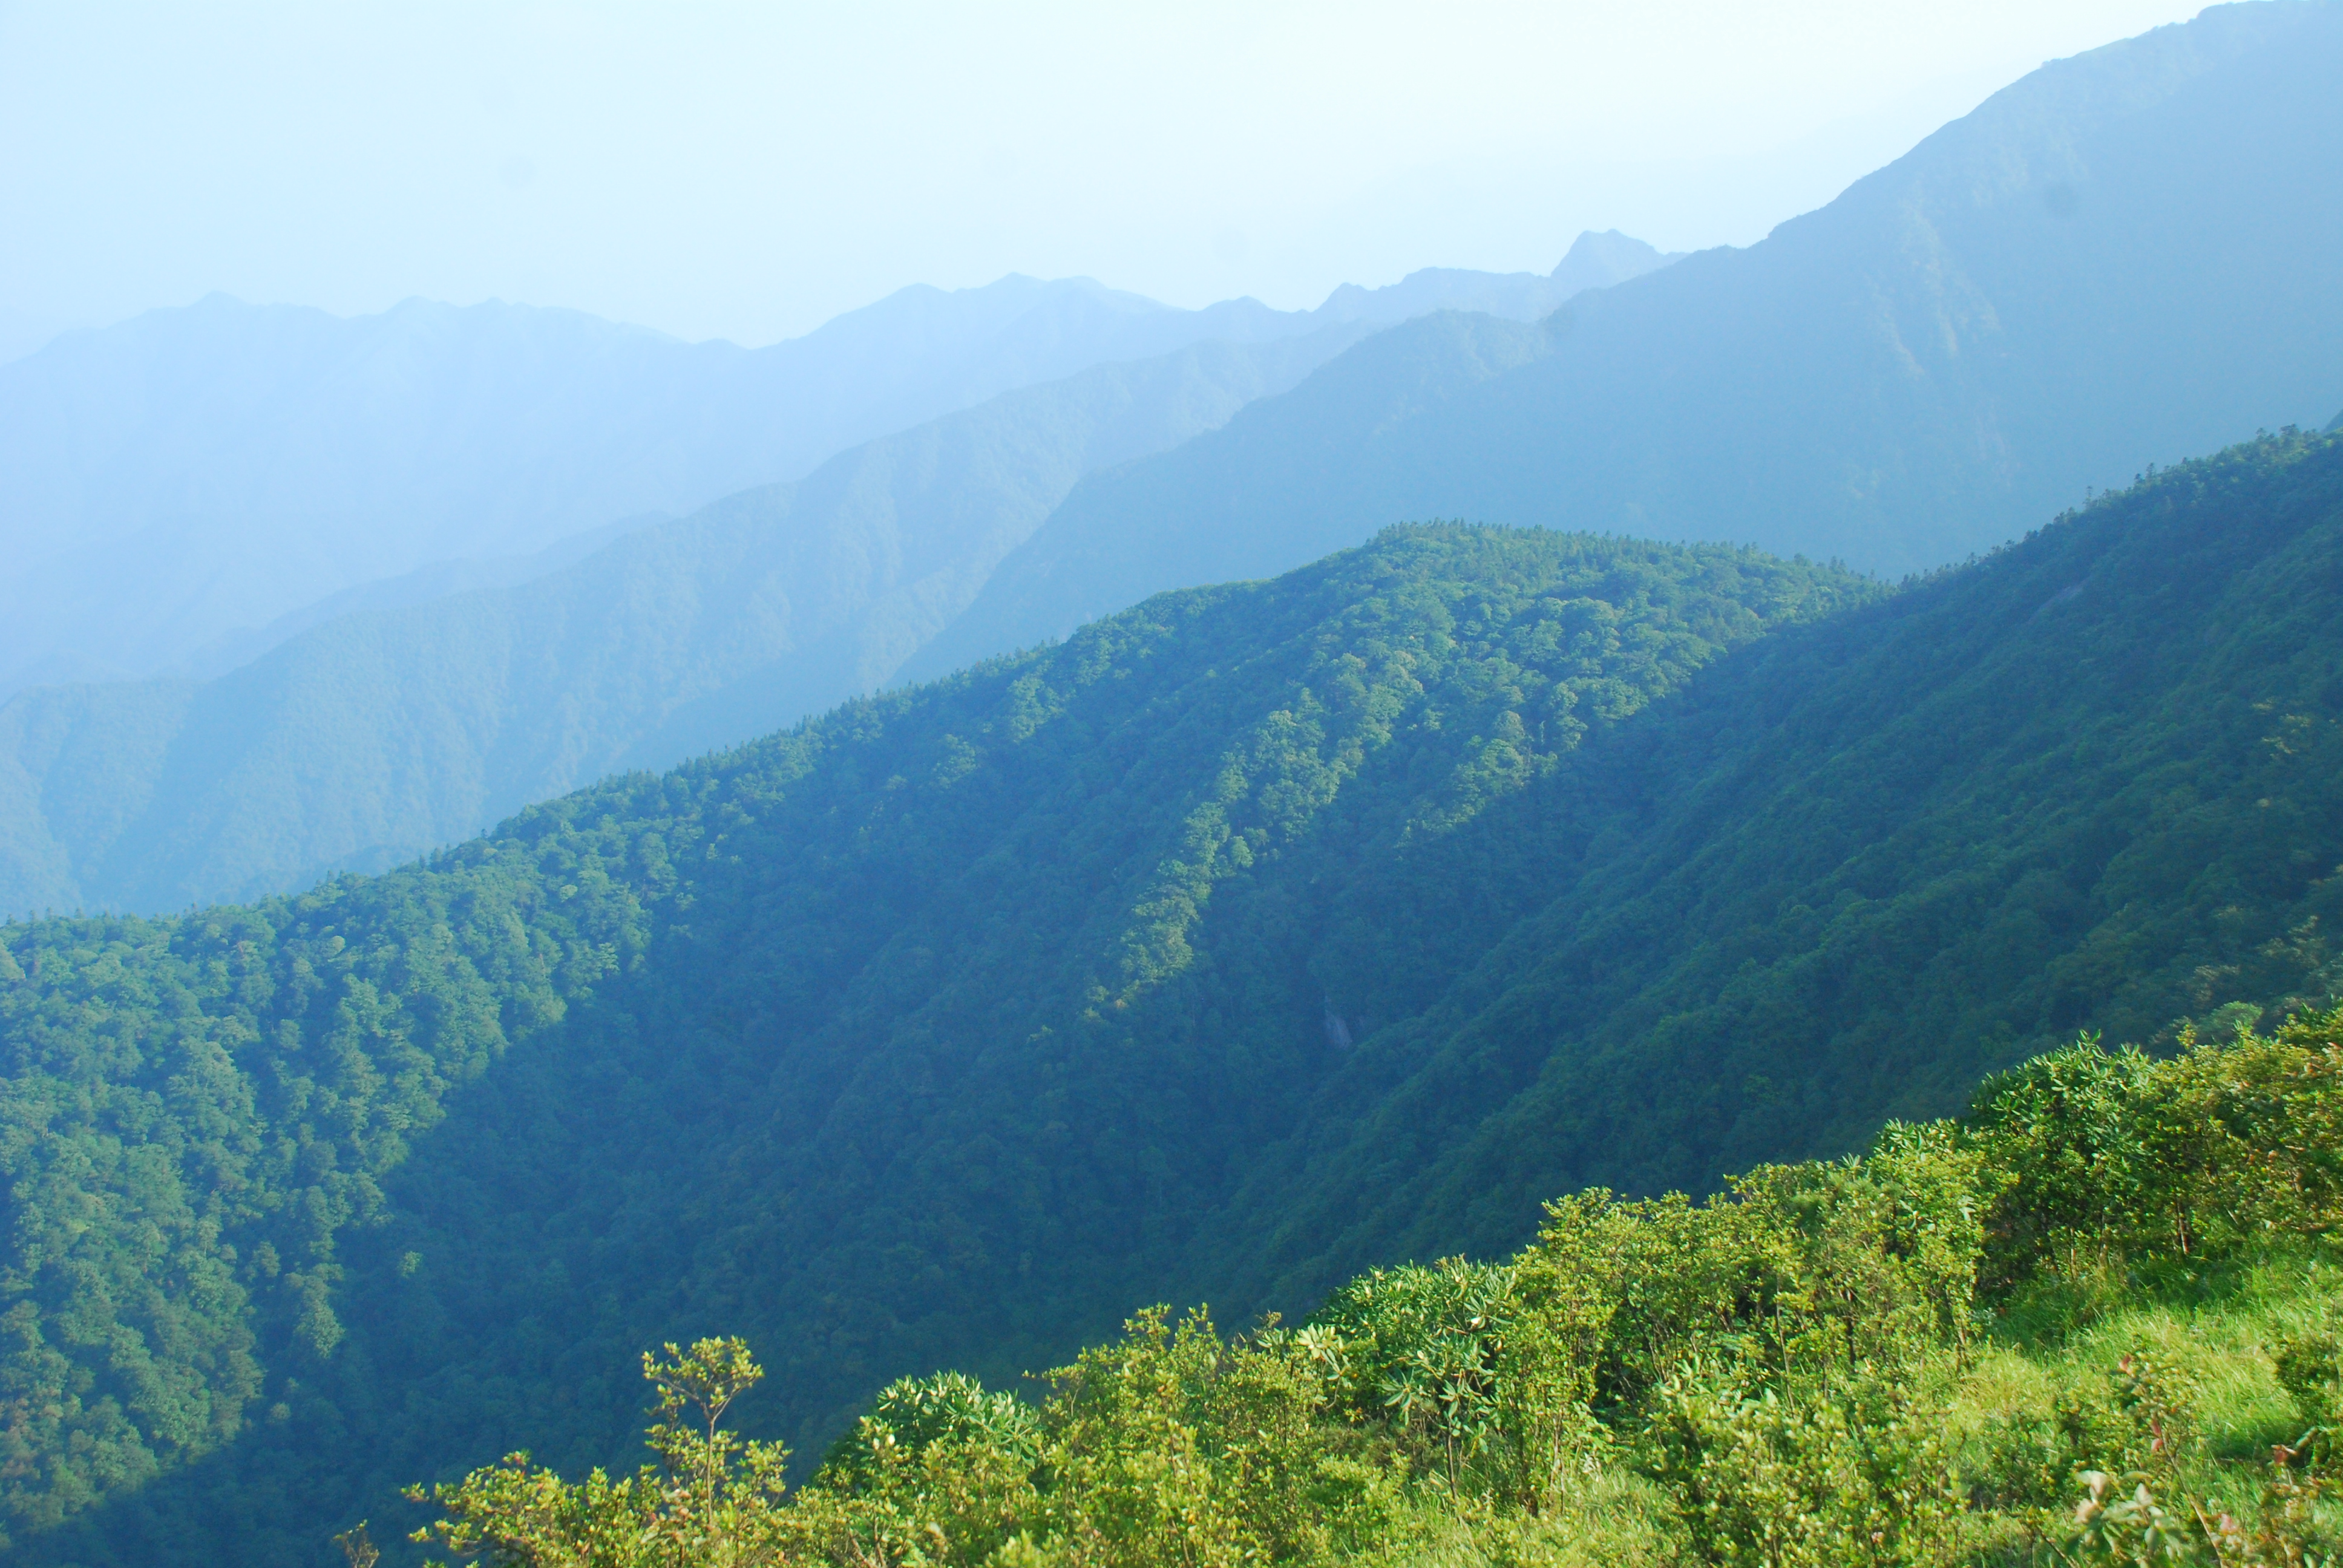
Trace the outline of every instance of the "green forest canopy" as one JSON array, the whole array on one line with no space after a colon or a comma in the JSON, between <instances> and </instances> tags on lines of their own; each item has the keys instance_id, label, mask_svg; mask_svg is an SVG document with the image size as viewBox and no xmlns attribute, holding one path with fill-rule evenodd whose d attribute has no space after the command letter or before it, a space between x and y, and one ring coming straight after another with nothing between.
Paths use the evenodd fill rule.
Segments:
<instances>
[{"instance_id":1,"label":"green forest canopy","mask_svg":"<svg viewBox=\"0 0 2343 1568\"><path fill-rule=\"evenodd\" d=\"M568 1472L623 1457L637 1401L624 1367L643 1344L737 1331L759 1345L770 1375L739 1416L812 1454L890 1378L954 1363L997 1382L1101 1336L1133 1300L1208 1297L1230 1318L1309 1308L1358 1271L1411 1257L1509 1252L1536 1228L1540 1197L1585 1185L1704 1191L1728 1168L1863 1146L1884 1118L1953 1110L1976 1078L2088 1027L2155 1044L2189 1018L2212 1035L2328 994L2343 659L2343 442L2288 433L2147 479L1982 562L1888 591L1844 572L1745 550L1442 526L1405 528L1274 582L1167 595L1045 649L871 701L661 777L630 776L538 809L417 868L169 920L60 920L0 928L0 1163L9 1186L0 1507L27 1562L313 1562L320 1522L353 1523L408 1480L454 1473L519 1444Z\"/></svg>"},{"instance_id":2,"label":"green forest canopy","mask_svg":"<svg viewBox=\"0 0 2343 1568\"><path fill-rule=\"evenodd\" d=\"M515 1453L450 1485L411 1492L440 1516L416 1534L460 1558L527 1564L1215 1564L1360 1562L1766 1565L2117 1563L2228 1568L2331 1562L2343 1536L2343 1499L2329 1499L2343 1400L2343 1303L2331 1237L2343 1201L2343 1011L2154 1060L2084 1041L1986 1081L1966 1122L1889 1123L1865 1157L1757 1168L1698 1206L1678 1195L1629 1202L1601 1188L1548 1203L1537 1240L1507 1261L1381 1268L1346 1282L1306 1323L1222 1338L1204 1312L1147 1309L1047 1379L1033 1405L952 1372L890 1384L802 1489L787 1490L785 1451L725 1431L724 1407L759 1375L740 1340L707 1340L642 1359L657 1391L652 1466L569 1482Z\"/></svg>"}]
</instances>

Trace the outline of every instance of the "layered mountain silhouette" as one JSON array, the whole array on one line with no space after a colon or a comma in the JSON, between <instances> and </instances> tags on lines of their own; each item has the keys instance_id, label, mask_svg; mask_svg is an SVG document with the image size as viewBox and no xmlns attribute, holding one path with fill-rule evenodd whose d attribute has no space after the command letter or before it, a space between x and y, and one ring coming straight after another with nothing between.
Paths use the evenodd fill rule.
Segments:
<instances>
[{"instance_id":1,"label":"layered mountain silhouette","mask_svg":"<svg viewBox=\"0 0 2343 1568\"><path fill-rule=\"evenodd\" d=\"M1713 1187L1720 1170L1858 1147L1883 1119L1956 1111L1977 1075L2093 1029L2147 1044L2343 991L2343 439L2295 435L2184 465L2052 523L1987 560L1896 589L1750 549L1448 525L1403 528L1273 581L1166 594L1051 647L873 699L663 776L632 774L536 809L423 865L186 917L0 924L0 1172L12 1197L0 1369L25 1411L0 1504L15 1562L299 1563L360 1517L405 1529L392 1489L525 1449L568 1472L632 1462L640 1393L619 1372L644 1345L714 1331L747 1334L770 1375L739 1419L814 1456L890 1377L956 1364L1008 1387L1152 1301L1209 1301L1225 1322L1302 1308L1361 1266L1518 1245L1550 1197L1589 1182L1640 1192Z\"/></svg>"},{"instance_id":2,"label":"layered mountain silhouette","mask_svg":"<svg viewBox=\"0 0 2343 1568\"><path fill-rule=\"evenodd\" d=\"M0 910L94 907L159 910L302 886L332 869L378 869L620 768L661 767L796 720L884 682L969 604L1003 555L1038 526L1082 474L1173 446L1300 377L1386 320L1461 300L1526 319L1577 291L1664 264L1650 246L1614 234L1584 236L1553 276L1425 271L1381 290L1342 289L1315 313L1272 314L1245 304L1183 314L1077 290L1070 297L1124 312L1123 346L1215 321L1255 333L1254 342L1208 341L1154 359L1120 360L1012 393L840 455L796 486L752 487L680 522L637 518L559 540L530 555L441 562L340 591L225 643L266 649L244 667L207 681L183 678L35 687L0 707ZM1039 306L1011 320L1015 333L1038 333Z\"/></svg>"},{"instance_id":3,"label":"layered mountain silhouette","mask_svg":"<svg viewBox=\"0 0 2343 1568\"><path fill-rule=\"evenodd\" d=\"M0 695L38 681L222 671L258 653L314 600L458 558L512 557L645 512L681 513L752 485L799 478L846 447L1098 364L1156 357L1194 342L1272 342L1345 323L1387 324L1452 304L1526 318L1548 311L1571 291L1662 264L1651 248L1614 235L1580 248L1555 277L1436 271L1381 289L1345 288L1319 311L1276 311L1247 298L1185 311L1081 279L1004 278L979 289L907 288L797 339L753 351L721 342L689 344L572 312L495 304L460 308L416 300L377 316L342 319L315 310L246 305L223 296L65 338L0 369L0 544L13 568L0 581Z\"/></svg>"},{"instance_id":4,"label":"layered mountain silhouette","mask_svg":"<svg viewBox=\"0 0 2343 1568\"><path fill-rule=\"evenodd\" d=\"M842 454L798 484L754 487L682 519L634 529L577 562L523 581L333 618L220 678L33 688L0 707L0 910L96 906L155 910L302 886L334 869L378 869L618 769L660 766L785 725L879 683L969 602L994 566L1089 469L1172 444L1284 385L1367 328L1354 322L1258 345L1208 344L1025 389ZM454 575L445 568L371 589L385 598Z\"/></svg>"},{"instance_id":5,"label":"layered mountain silhouette","mask_svg":"<svg viewBox=\"0 0 2343 1568\"><path fill-rule=\"evenodd\" d=\"M1745 250L1714 250L1574 302L1534 333L1432 317L1398 329L1176 451L1091 477L1008 560L962 620L906 669L928 677L993 650L1031 644L1181 583L1272 576L1404 518L1448 517L1666 538L1745 540L1891 575L1936 567L1996 546L2092 488L2124 485L2146 467L2289 423L2316 424L2343 397L2343 297L2330 284L2343 245L2343 8L2290 1L2213 7L2194 20L2042 67L1844 194Z\"/></svg>"},{"instance_id":6,"label":"layered mountain silhouette","mask_svg":"<svg viewBox=\"0 0 2343 1568\"><path fill-rule=\"evenodd\" d=\"M116 564L156 669L245 658L225 674L30 687L0 707L0 902L162 910L0 920L0 1552L25 1564L310 1563L362 1518L401 1552L399 1489L523 1449L568 1473L637 1463L644 1347L738 1332L769 1372L729 1413L812 1462L890 1379L951 1364L1008 1387L1155 1302L1209 1302L1224 1324L1305 1311L1363 1268L1518 1246L1561 1192L1711 1191L1723 1171L1857 1149L1887 1120L1956 1112L1981 1076L2087 1032L2158 1050L2343 999L2343 431L2303 432L2343 400L2341 5L2239 5L2043 69L1760 246L1677 260L1592 235L1554 276L1426 273L1283 317L1244 302L1185 315L1077 284L899 297L844 334L826 437L735 408L756 356L505 307L335 324L214 302L5 367L15 598L43 614ZM279 334L279 360L141 354L211 319ZM307 515L327 520L274 598L242 578ZM789 450L795 477L721 473ZM7 621L35 659L78 656Z\"/></svg>"},{"instance_id":7,"label":"layered mountain silhouette","mask_svg":"<svg viewBox=\"0 0 2343 1568\"><path fill-rule=\"evenodd\" d=\"M358 584L212 644L214 654L299 636L221 680L29 691L0 714L0 908L159 908L295 886L329 869L384 865L615 768L666 765L895 680L921 678L1041 641L1168 587L1273 575L1404 518L1438 517L1744 541L1894 576L1986 548L2075 498L2178 455L2332 409L2343 369L2343 300L2323 284L2343 215L2315 194L2343 180L2343 117L2326 85L2343 62L2343 11L2292 3L2231 7L2037 71L1835 201L1751 247L1676 261L1620 235L1584 235L1553 276L1423 272L1382 290L1339 289L1316 313L1273 313L1246 301L1182 313L1087 286L1012 280L960 297L914 290L774 351L680 346L562 317L562 332L728 369L721 420L652 379L699 435L689 463L649 424L534 489L528 463L408 505L420 555L449 550L458 511L485 493L533 498L541 533L590 479L603 506L665 506L688 491L614 481L612 464L673 475L814 439L733 394L789 353L925 367L909 392L866 367L823 415L835 431L1066 364L1208 331L1237 341L1037 396L902 447L871 447L797 497L756 493L562 567L586 535ZM126 608L149 566L198 595L249 574L196 570L165 548L132 551ZM35 568L15 589L61 616L76 601ZM479 317L516 335L556 317L492 309ZM900 457L925 442L958 456L924 468ZM404 611L337 619L329 610L369 600ZM126 482L75 504L128 507ZM411 332L465 315L417 307ZM185 332L201 311L133 325ZM481 590L420 603L468 579Z\"/></svg>"}]
</instances>

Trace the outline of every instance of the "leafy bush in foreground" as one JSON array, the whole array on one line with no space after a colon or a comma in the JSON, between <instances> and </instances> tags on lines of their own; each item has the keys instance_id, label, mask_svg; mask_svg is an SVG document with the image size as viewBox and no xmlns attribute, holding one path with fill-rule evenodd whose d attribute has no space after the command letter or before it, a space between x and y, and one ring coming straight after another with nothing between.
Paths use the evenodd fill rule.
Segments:
<instances>
[{"instance_id":1,"label":"leafy bush in foreground","mask_svg":"<svg viewBox=\"0 0 2343 1568\"><path fill-rule=\"evenodd\" d=\"M1232 1325L1308 1311L1377 1264L1521 1251L1554 1192L1707 1193L1765 1164L1865 1148L1882 1121L1952 1113L1981 1076L2094 1030L2169 1056L2183 1019L2210 1041L2343 996L2343 438L2287 433L2150 477L1980 562L1896 589L1745 550L1447 526L1404 528L1275 582L1179 592L937 686L891 692L662 778L618 778L414 867L245 909L0 925L0 1553L39 1568L301 1568L406 1479L450 1480L517 1447L566 1476L632 1467L631 1356L663 1341L744 1333L768 1369L738 1419L816 1461L891 1379L953 1365L1001 1386L1109 1335L1133 1302L1211 1300ZM1815 1288L1878 1302L1827 1320L1864 1359L1926 1315L1983 1364L1932 1206L1875 1160L1752 1180L1753 1215L1592 1211L1580 1246L1619 1249L1631 1290L1519 1261L1495 1366L1473 1367L1472 1311L1420 1351L1446 1379L1438 1406L1379 1384L1418 1353L1389 1333L1337 1402L1460 1499L1402 1531L1413 1552L1540 1552L1542 1476L1578 1462L1574 1520L1613 1520L1610 1557L1654 1552L1636 1406L1717 1317L1742 1323L1781 1285L1779 1260L1739 1235L1759 1211L1823 1210ZM2136 1266L2055 1204L1995 1210L1977 1287L2006 1339L2211 1281L2197 1228L2257 1224L2251 1183ZM2105 1171L2080 1214L2162 1235L2177 1221ZM2029 1170L2044 1194L2099 1158L2087 1117ZM2162 1135L2201 1169L2257 1112L2217 1128L2183 1108ZM2022 1405L2036 1441L2055 1402L2105 1381L2101 1364ZM1600 1462L1567 1459L1591 1420Z\"/></svg>"},{"instance_id":2,"label":"leafy bush in foreground","mask_svg":"<svg viewBox=\"0 0 2343 1568\"><path fill-rule=\"evenodd\" d=\"M1033 1406L950 1373L891 1385L803 1488L782 1499L778 1449L732 1439L716 1419L753 1370L739 1341L709 1341L645 1366L661 1393L650 1441L661 1462L631 1479L566 1482L518 1455L430 1494L444 1517L420 1538L498 1564L1211 1564L1251 1563L1670 1561L1736 1565L1980 1563L2324 1563L2343 1540L2326 1502L2343 1298L2326 1240L2343 1206L2337 1130L2343 1105L2343 1010L2157 1060L2084 1041L1986 1081L1965 1121L1888 1126L1865 1157L1758 1169L1704 1202L1586 1192L1552 1203L1537 1241L1503 1265L1453 1261L1369 1272L1342 1286L1308 1323L1223 1337L1204 1313L1151 1309L1048 1380Z\"/></svg>"}]
</instances>

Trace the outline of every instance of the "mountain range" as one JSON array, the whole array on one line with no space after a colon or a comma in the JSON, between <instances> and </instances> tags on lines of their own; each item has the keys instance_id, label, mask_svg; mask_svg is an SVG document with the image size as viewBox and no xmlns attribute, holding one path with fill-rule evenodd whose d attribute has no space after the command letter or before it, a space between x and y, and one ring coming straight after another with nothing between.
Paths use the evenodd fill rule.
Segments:
<instances>
[{"instance_id":1,"label":"mountain range","mask_svg":"<svg viewBox=\"0 0 2343 1568\"><path fill-rule=\"evenodd\" d=\"M632 774L529 811L428 863L244 908L0 926L0 1170L13 1196L1 1375L24 1411L0 1499L23 1561L289 1563L414 1480L525 1447L565 1470L622 1460L636 1398L614 1371L642 1343L721 1330L749 1334L772 1375L744 1419L814 1453L880 1382L942 1363L1011 1379L1149 1299L1211 1300L1225 1319L1299 1307L1363 1264L1517 1244L1546 1196L1593 1181L1641 1192L1712 1185L1720 1168L1859 1146L1883 1119L1956 1110L1976 1076L2090 1029L2153 1045L2331 996L2343 816L2343 438L2291 435L2162 472L1988 558L1897 589L1745 548L1448 526L1403 529L1272 582L1163 595L1052 647L872 700L665 775Z\"/></svg>"},{"instance_id":2,"label":"mountain range","mask_svg":"<svg viewBox=\"0 0 2343 1568\"><path fill-rule=\"evenodd\" d=\"M332 618L220 678L35 688L0 707L0 910L103 906L156 910L305 886L337 869L381 869L613 771L662 766L785 725L880 682L968 602L999 560L1088 469L1169 445L1290 382L1365 327L1340 323L1315 335L1254 345L1208 344L1021 390L838 456L799 483L754 487L681 519L638 528L571 565L526 581Z\"/></svg>"},{"instance_id":3,"label":"mountain range","mask_svg":"<svg viewBox=\"0 0 2343 1568\"><path fill-rule=\"evenodd\" d=\"M204 682L186 678L33 687L0 707L0 910L94 907L157 910L302 887L334 869L379 869L619 768L659 767L802 718L880 684L962 611L1005 553L1033 530L1081 475L1175 445L1295 381L1393 316L1461 301L1524 314L1669 258L1616 234L1584 236L1552 276L1427 271L1380 290L1343 289L1307 317L1230 311L1264 335L1254 342L1206 341L1153 359L1120 360L1012 392L838 455L799 483L746 489L679 521L642 519L564 538L528 557L448 561L352 588L284 617L245 642L282 638L240 668ZM1036 332L1037 306L1016 324Z\"/></svg>"},{"instance_id":4,"label":"mountain range","mask_svg":"<svg viewBox=\"0 0 2343 1568\"><path fill-rule=\"evenodd\" d=\"M580 372L612 328L496 308L478 319L570 343L547 367L358 376L340 405L272 372L82 444L31 387L92 347L75 339L8 396L53 423L15 447L52 540L104 516L160 675L20 689L0 709L0 896L120 908L0 921L0 1553L40 1568L315 1563L365 1519L399 1568L425 1513L399 1495L523 1450L566 1474L632 1470L644 1351L741 1334L766 1372L729 1417L794 1451L793 1484L850 1432L877 1464L950 1475L856 1421L895 1380L959 1367L995 1392L1108 1338L1197 1349L1144 1302L1210 1302L1217 1321L1366 1381L1343 1341L1263 1332L1324 1305L1433 1322L1397 1292L1478 1288L1566 1212L1694 1245L1725 1231L1832 1262L1845 1333L1805 1346L1843 1380L1782 1416L1784 1274L1744 1257L1699 1285L1742 1382L1717 1382L1634 1327L1681 1281L1622 1264L1616 1228L1578 1237L1610 1294L1572 1361L1473 1295L1463 1362L1420 1364L1459 1411L1520 1369L1629 1357L1755 1473L1935 1416L1853 1337L1872 1282L1950 1268L1965 1291L1911 1309L1974 1382L2027 1380L2044 1423L1963 1432L2032 1490L1991 1502L2065 1528L2098 1453L2157 1455L2187 1434L2180 1364L2205 1302L2309 1301L2334 1193L2330 1021L2343 1010L2343 306L2334 298L2343 3L2264 0L2045 67L1762 245L1673 260L1618 236L1585 236L1554 276L1427 273L1305 313L1176 313L1074 284L911 298L861 323L869 435L769 481L691 495L672 447L639 398L685 383ZM2190 1103L2120 1088L2222 1078L2217 1044L2284 1018L2293 1089L2227 1081L2223 1114L2251 1124L2234 1191L2323 1183L2302 1253L2274 1253L2251 1206L2225 1211L2247 1262L2216 1267L2108 1151L2187 1189ZM363 558L404 507L415 540L234 618L156 596L215 526L134 493L252 498L276 451L287 496L359 498L318 540ZM1396 1393L1363 1380L1312 1482L1344 1509L1397 1485L1462 1530L1454 1444L1384 1452ZM1912 1128L1996 1099L2048 1230L1995 1236L1977 1123ZM2272 1498L2315 1497L2325 1440L2258 1404L2240 1432ZM1188 1450L1161 1426L1119 1448L1099 1492L1167 1499ZM1011 1448L1032 1425L1016 1400L939 1378L892 1416L990 1414ZM2228 1357L2328 1399L2342 1387L2333 1336ZM463 465L552 405L488 394L562 380L598 415ZM1968 1493L1872 1445L1844 1473L1931 1506ZM2067 1402L2011 1350L2030 1334L2107 1392ZM913 1538L970 1567L1073 1560L1062 1536L958 1559L940 1528ZM2112 1222L2154 1237L2153 1276L2086 1247ZM1596 1447L1582 1477L1648 1487L1660 1460ZM1779 1211L1683 1203L1742 1171ZM475 500L503 495L513 528L450 549ZM533 488L528 468L598 428L608 449ZM639 363L749 364L735 348L650 344ZM1993 1322L1969 1311L1990 1251L2043 1272L1992 1281ZM1119 1396L1081 1372L1051 1382L1053 1408ZM141 551L140 515L192 552ZM2133 1448L2083 1442L2128 1411Z\"/></svg>"},{"instance_id":5,"label":"mountain range","mask_svg":"<svg viewBox=\"0 0 2343 1568\"><path fill-rule=\"evenodd\" d=\"M1206 330L1252 336L1180 360L1121 361L838 457L793 500L753 492L580 558L577 534L533 559L441 563L280 617L281 645L215 681L38 689L0 709L0 909L171 907L294 888L332 869L380 868L617 768L665 766L873 689L1048 640L1166 588L1274 576L1403 519L1437 517L1750 543L1893 576L1985 549L2089 489L2266 427L2321 418L2343 399L2343 304L2321 283L2343 216L2307 194L2343 181L2343 117L2325 83L2343 66L2343 22L2329 5L2236 5L2034 73L1824 207L1750 247L1674 261L1621 236L1584 236L1552 276L1425 272L1383 291L1340 289L1315 313L1166 312L1082 286L1005 284L951 310L992 312L979 358L996 377L1036 369L1043 354ZM920 296L824 331L868 348L890 312L945 312L943 296ZM958 455L932 474L902 467L920 441ZM433 587L501 574L504 587L432 598ZM327 613L368 599L408 608L389 618Z\"/></svg>"},{"instance_id":6,"label":"mountain range","mask_svg":"<svg viewBox=\"0 0 2343 1568\"><path fill-rule=\"evenodd\" d=\"M1275 575L1406 518L1462 517L1496 523L1744 541L1895 577L1987 550L2091 489L2124 486L2145 468L2288 424L2316 424L2343 400L2343 308L2324 260L2343 246L2343 208L2304 194L2343 186L2343 105L2328 86L2343 70L2343 11L2325 3L2216 5L2194 21L2043 66L1822 207L1744 250L1719 249L1574 302L1534 330L1422 320L1353 352L1297 388L1163 456L1089 477L1003 566L960 621L906 668L929 677L999 648L1028 645L1172 586Z\"/></svg>"},{"instance_id":7,"label":"mountain range","mask_svg":"<svg viewBox=\"0 0 2343 1568\"><path fill-rule=\"evenodd\" d=\"M15 568L0 585L0 697L34 682L222 672L264 650L272 627L328 596L447 562L534 553L583 532L649 513L682 513L752 485L797 479L847 447L1100 364L1160 357L1194 342L1261 343L1453 306L1525 317L1544 314L1570 294L1662 263L1651 247L1616 236L1589 237L1551 276L1428 270L1381 289L1342 288L1317 311L1276 311L1246 298L1187 311L1079 279L1006 277L979 289L906 288L799 338L753 351L721 342L689 344L572 312L494 303L461 308L414 299L381 315L341 319L313 309L246 305L223 296L64 338L0 368L0 543Z\"/></svg>"}]
</instances>

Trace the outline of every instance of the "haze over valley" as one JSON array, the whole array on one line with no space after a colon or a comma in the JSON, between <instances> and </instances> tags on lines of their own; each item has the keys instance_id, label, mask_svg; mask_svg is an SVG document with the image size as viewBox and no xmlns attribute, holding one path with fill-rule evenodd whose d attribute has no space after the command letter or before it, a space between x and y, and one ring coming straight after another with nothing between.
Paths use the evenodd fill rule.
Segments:
<instances>
[{"instance_id":1,"label":"haze over valley","mask_svg":"<svg viewBox=\"0 0 2343 1568\"><path fill-rule=\"evenodd\" d=\"M1992 62L2086 29L2092 45L1961 90L1966 107L1818 204L1728 244L1590 216L1526 268L1444 265L1504 227L1425 230L1415 263L1286 299L1172 304L1091 276L938 276L756 347L495 297L351 312L209 292L55 333L0 370L0 1558L29 1564L1437 1564L2310 1562L2342 1548L2343 1303L2343 0L2247 0L2182 19L2108 5L1834 22L1787 0L1768 24L1836 75L1715 15L1363 21L1292 79L1324 135L1385 146L1364 83L1415 52L1429 119L1595 128L1483 40L1498 22L1643 75L1644 139L1740 54L1786 95L1875 60L1907 108L1954 92L1912 60ZM825 156L872 176L866 205L820 208L797 143L770 176L803 196L776 280L920 223L903 196L1033 108L957 109L963 75L1073 48L1098 75L1063 83L1134 192L1265 177L1204 156L1262 40L1308 37L1281 11L1198 65L1186 42L1009 17L962 62L939 61L941 13L874 55L860 21L729 18L739 50L894 95L883 64L928 74L940 118L910 160L843 134ZM617 11L538 40L544 62L632 37L646 94L686 119L733 71L691 20ZM15 259L26 310L78 310L58 256L128 268L54 222ZM436 253L468 264L576 248L549 216L541 232L452 218ZM272 180L287 150L220 100L187 133ZM1109 256L1143 252L1121 186L1064 189ZM657 260L678 303L727 272L684 222ZM261 104L352 137L379 83L342 63L350 105ZM1182 286L1242 268L1272 220L1249 208ZM253 38L323 62L344 20L275 18ZM0 13L0 39L62 50L71 17ZM1294 176L1328 155L1292 122L1255 149ZM709 74L686 94L652 66L683 40ZM357 276L321 230L316 299ZM1189 154L1133 128L1179 100ZM75 211L22 176L0 212ZM540 177L518 154L496 176L517 213ZM747 95L726 112L793 126L800 106ZM636 162L610 161L609 201L644 203ZM385 165L443 156L422 118ZM238 254L237 206L188 254Z\"/></svg>"}]
</instances>

